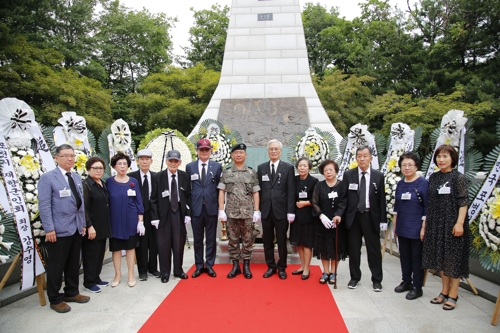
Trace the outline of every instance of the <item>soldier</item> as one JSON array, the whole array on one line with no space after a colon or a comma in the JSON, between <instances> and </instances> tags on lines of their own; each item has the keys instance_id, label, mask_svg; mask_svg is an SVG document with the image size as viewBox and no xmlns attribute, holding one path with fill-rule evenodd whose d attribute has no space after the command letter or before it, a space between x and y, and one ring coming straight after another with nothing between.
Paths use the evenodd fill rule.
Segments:
<instances>
[{"instance_id":1,"label":"soldier","mask_svg":"<svg viewBox=\"0 0 500 333\"><path fill-rule=\"evenodd\" d=\"M256 171L246 165L245 162L247 154L245 144L240 143L233 146L230 154L234 163L224 169L218 186L219 190L219 220L228 222L229 243L228 248L229 254L233 264L233 267L227 277L231 279L242 273L238 262L241 256L244 261L244 266L243 271L245 278L249 279L253 277L249 265L253 248L253 222L260 222L259 199L259 193L260 189ZM224 208L225 194L227 193L226 215ZM240 236L243 244L240 251L239 241Z\"/></svg>"}]
</instances>

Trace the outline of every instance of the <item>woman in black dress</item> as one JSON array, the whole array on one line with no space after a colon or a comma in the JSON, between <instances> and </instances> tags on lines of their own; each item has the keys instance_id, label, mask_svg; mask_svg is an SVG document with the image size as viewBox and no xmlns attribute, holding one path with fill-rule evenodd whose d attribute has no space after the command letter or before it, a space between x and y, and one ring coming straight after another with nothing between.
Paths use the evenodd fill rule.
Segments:
<instances>
[{"instance_id":1,"label":"woman in black dress","mask_svg":"<svg viewBox=\"0 0 500 333\"><path fill-rule=\"evenodd\" d=\"M429 179L428 200L428 206L425 229L422 259L422 269L433 269L441 272L442 288L440 295L430 301L433 304L443 304L443 310L454 310L458 297L458 289L461 278L467 278L469 274L469 259L470 233L467 217L468 195L466 177L454 169L458 162L458 155L454 147L450 145L440 145L434 154L434 161L440 170L432 174Z\"/></svg>"},{"instance_id":2,"label":"woman in black dress","mask_svg":"<svg viewBox=\"0 0 500 333\"><path fill-rule=\"evenodd\" d=\"M290 244L296 246L301 262L301 269L292 272L292 275L298 275L302 274L302 280L306 280L309 276L310 271L309 268L312 255L312 249L314 241L313 221L317 219L312 215L312 195L314 188L319 180L309 174L312 167L311 161L304 157L297 160L296 166L298 173L295 179L296 199L296 215L295 222L291 224L290 237Z\"/></svg>"},{"instance_id":3,"label":"woman in black dress","mask_svg":"<svg viewBox=\"0 0 500 333\"><path fill-rule=\"evenodd\" d=\"M337 180L337 175L339 168L337 163L332 160L327 159L319 165L319 170L326 180L317 183L314 190L312 200L314 215L320 217L315 228L314 255L322 261L323 269L324 272L319 281L322 284L328 283L333 285L336 280L335 270L339 260L346 259L346 231L343 223L336 225L332 220L335 215L340 198L341 182ZM338 232L338 244L335 243Z\"/></svg>"},{"instance_id":4,"label":"woman in black dress","mask_svg":"<svg viewBox=\"0 0 500 333\"><path fill-rule=\"evenodd\" d=\"M83 185L84 203L86 219L87 234L82 241L82 253L84 277L83 285L86 290L95 293L101 292L100 287L106 287L110 282L101 280L100 275L102 268L106 245L106 239L111 237L111 230L109 206L109 195L102 177L104 173L105 163L101 158L95 156L88 159L86 163L86 168L88 172L88 177L82 181Z\"/></svg>"}]
</instances>

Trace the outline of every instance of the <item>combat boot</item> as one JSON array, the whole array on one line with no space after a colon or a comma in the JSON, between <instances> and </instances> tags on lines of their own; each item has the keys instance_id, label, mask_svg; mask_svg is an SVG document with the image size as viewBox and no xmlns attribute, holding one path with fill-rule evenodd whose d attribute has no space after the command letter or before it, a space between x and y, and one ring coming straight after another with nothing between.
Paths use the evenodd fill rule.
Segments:
<instances>
[{"instance_id":1,"label":"combat boot","mask_svg":"<svg viewBox=\"0 0 500 333\"><path fill-rule=\"evenodd\" d=\"M244 263L243 272L244 276L246 279L250 279L252 278L252 274L250 270L250 260L246 259L245 261L244 259Z\"/></svg>"},{"instance_id":2,"label":"combat boot","mask_svg":"<svg viewBox=\"0 0 500 333\"><path fill-rule=\"evenodd\" d=\"M237 275L241 274L241 270L239 265L239 261L237 260L233 260L233 266L232 270L228 273L227 278L231 279L236 277Z\"/></svg>"}]
</instances>

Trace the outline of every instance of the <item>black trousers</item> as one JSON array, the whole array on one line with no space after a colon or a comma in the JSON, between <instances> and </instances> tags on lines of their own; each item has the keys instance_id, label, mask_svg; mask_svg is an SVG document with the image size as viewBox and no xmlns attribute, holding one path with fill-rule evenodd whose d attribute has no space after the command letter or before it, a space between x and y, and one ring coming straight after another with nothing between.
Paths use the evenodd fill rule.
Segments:
<instances>
[{"instance_id":1,"label":"black trousers","mask_svg":"<svg viewBox=\"0 0 500 333\"><path fill-rule=\"evenodd\" d=\"M83 266L84 276L83 283L84 287L89 288L95 285L99 282L101 282L100 274L102 270L104 256L105 254L106 243L106 239L90 240L85 236L82 240L82 252Z\"/></svg>"},{"instance_id":2,"label":"black trousers","mask_svg":"<svg viewBox=\"0 0 500 333\"><path fill-rule=\"evenodd\" d=\"M361 280L361 271L360 267L361 257L362 238L364 237L366 246L369 267L372 274L372 283L381 283L383 278L382 265L382 258L380 246L380 235L374 225L370 212L358 213L357 211L355 219L350 229L348 229L348 244L349 266L351 279L359 281Z\"/></svg>"},{"instance_id":3,"label":"black trousers","mask_svg":"<svg viewBox=\"0 0 500 333\"><path fill-rule=\"evenodd\" d=\"M138 272L140 274L147 274L147 272L153 273L158 271L158 256L156 228L151 225L150 211L149 211L144 214L144 219L145 235L139 237L139 247L135 247Z\"/></svg>"},{"instance_id":4,"label":"black trousers","mask_svg":"<svg viewBox=\"0 0 500 333\"><path fill-rule=\"evenodd\" d=\"M407 283L413 283L413 286L417 289L421 289L423 281L424 273L424 269L422 269L422 254L423 242L419 239L412 239L400 236L398 236L399 247L401 268L402 270L402 280Z\"/></svg>"},{"instance_id":5,"label":"black trousers","mask_svg":"<svg viewBox=\"0 0 500 333\"><path fill-rule=\"evenodd\" d=\"M212 268L215 262L216 254L216 242L217 220L218 220L217 215L211 217L207 214L205 205L203 203L201 215L192 217L192 226L194 241L195 263L197 269L205 268ZM206 250L205 261L203 257L204 251L203 245L205 237L205 248Z\"/></svg>"},{"instance_id":6,"label":"black trousers","mask_svg":"<svg viewBox=\"0 0 500 333\"><path fill-rule=\"evenodd\" d=\"M82 240L82 236L77 232L71 236L63 237L57 237L56 242L46 242L48 255L47 264L47 293L50 303L55 305L63 302L64 297L72 297L79 294L79 280L80 252ZM64 293L59 292L62 286L63 272L65 282Z\"/></svg>"},{"instance_id":7,"label":"black trousers","mask_svg":"<svg viewBox=\"0 0 500 333\"><path fill-rule=\"evenodd\" d=\"M168 220L157 230L157 241L161 276L169 276L171 271L172 263L172 255L173 257L173 271L174 275L181 275L183 272L182 266L183 262L184 248L186 241L187 231L184 223L181 219L180 211L174 212L170 211Z\"/></svg>"},{"instance_id":8,"label":"black trousers","mask_svg":"<svg viewBox=\"0 0 500 333\"><path fill-rule=\"evenodd\" d=\"M285 219L276 219L271 209L270 215L267 218L262 220L263 238L264 251L266 263L268 267L274 269L285 270L287 266L287 233L289 225L288 221ZM279 259L277 263L275 262L274 253L274 245L275 231L278 248Z\"/></svg>"}]
</instances>

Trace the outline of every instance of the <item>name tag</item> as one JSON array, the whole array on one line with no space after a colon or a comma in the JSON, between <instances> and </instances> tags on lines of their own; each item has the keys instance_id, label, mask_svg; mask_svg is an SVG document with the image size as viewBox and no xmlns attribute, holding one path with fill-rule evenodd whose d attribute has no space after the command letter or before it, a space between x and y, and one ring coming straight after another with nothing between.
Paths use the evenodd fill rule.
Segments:
<instances>
[{"instance_id":1,"label":"name tag","mask_svg":"<svg viewBox=\"0 0 500 333\"><path fill-rule=\"evenodd\" d=\"M166 190L162 192L162 198L164 198L168 196L169 196L169 190Z\"/></svg>"},{"instance_id":2,"label":"name tag","mask_svg":"<svg viewBox=\"0 0 500 333\"><path fill-rule=\"evenodd\" d=\"M191 179L192 181L197 180L199 179L199 175L197 174L193 174L192 176L191 174Z\"/></svg>"},{"instance_id":3,"label":"name tag","mask_svg":"<svg viewBox=\"0 0 500 333\"><path fill-rule=\"evenodd\" d=\"M438 190L438 194L450 194L451 192L451 191L450 187L443 187Z\"/></svg>"},{"instance_id":4,"label":"name tag","mask_svg":"<svg viewBox=\"0 0 500 333\"><path fill-rule=\"evenodd\" d=\"M299 192L299 198L303 199L306 198L307 198L307 192Z\"/></svg>"},{"instance_id":5,"label":"name tag","mask_svg":"<svg viewBox=\"0 0 500 333\"><path fill-rule=\"evenodd\" d=\"M136 191L131 189L130 189L128 190L127 191L127 195L130 196L136 196Z\"/></svg>"},{"instance_id":6,"label":"name tag","mask_svg":"<svg viewBox=\"0 0 500 333\"><path fill-rule=\"evenodd\" d=\"M66 197L70 197L71 195L71 191L68 189L63 189L65 190L60 190L59 193L61 198Z\"/></svg>"},{"instance_id":7,"label":"name tag","mask_svg":"<svg viewBox=\"0 0 500 333\"><path fill-rule=\"evenodd\" d=\"M262 176L262 181L270 181L270 179L268 175L267 174Z\"/></svg>"},{"instance_id":8,"label":"name tag","mask_svg":"<svg viewBox=\"0 0 500 333\"><path fill-rule=\"evenodd\" d=\"M354 183L350 183L352 184L349 184L349 188L347 189L352 190L353 190L357 191L358 189L358 184Z\"/></svg>"},{"instance_id":9,"label":"name tag","mask_svg":"<svg viewBox=\"0 0 500 333\"><path fill-rule=\"evenodd\" d=\"M328 198L330 199L334 199L338 197L338 196L337 192L331 191L333 192L328 193ZM356 185L358 184L353 184Z\"/></svg>"},{"instance_id":10,"label":"name tag","mask_svg":"<svg viewBox=\"0 0 500 333\"><path fill-rule=\"evenodd\" d=\"M407 192L408 193L403 193L401 197L402 200L410 200L411 198L411 193Z\"/></svg>"}]
</instances>

